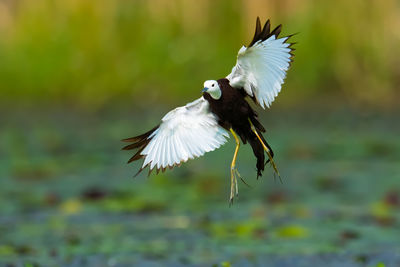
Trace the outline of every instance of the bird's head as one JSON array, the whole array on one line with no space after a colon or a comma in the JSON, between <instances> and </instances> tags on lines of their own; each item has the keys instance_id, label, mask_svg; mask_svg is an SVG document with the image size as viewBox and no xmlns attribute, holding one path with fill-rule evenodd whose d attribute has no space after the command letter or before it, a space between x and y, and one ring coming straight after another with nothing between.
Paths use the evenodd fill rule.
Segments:
<instances>
[{"instance_id":1,"label":"bird's head","mask_svg":"<svg viewBox=\"0 0 400 267\"><path fill-rule=\"evenodd\" d=\"M202 91L203 93L207 93L210 94L211 97L216 100L220 99L222 93L218 83L216 80L208 80L204 82L204 88Z\"/></svg>"}]
</instances>

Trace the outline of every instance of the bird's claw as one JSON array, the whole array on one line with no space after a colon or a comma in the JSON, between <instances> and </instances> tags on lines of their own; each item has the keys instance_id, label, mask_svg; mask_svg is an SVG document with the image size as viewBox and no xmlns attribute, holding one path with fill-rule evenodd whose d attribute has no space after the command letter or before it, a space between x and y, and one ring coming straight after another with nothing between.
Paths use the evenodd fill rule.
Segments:
<instances>
[{"instance_id":1,"label":"bird's claw","mask_svg":"<svg viewBox=\"0 0 400 267\"><path fill-rule=\"evenodd\" d=\"M243 182L243 180L239 172L235 166L232 166L231 169L231 189L229 201L230 204L228 205L232 205L233 203L234 198L236 192L236 197L238 197L238 184L237 180L238 176Z\"/></svg>"}]
</instances>

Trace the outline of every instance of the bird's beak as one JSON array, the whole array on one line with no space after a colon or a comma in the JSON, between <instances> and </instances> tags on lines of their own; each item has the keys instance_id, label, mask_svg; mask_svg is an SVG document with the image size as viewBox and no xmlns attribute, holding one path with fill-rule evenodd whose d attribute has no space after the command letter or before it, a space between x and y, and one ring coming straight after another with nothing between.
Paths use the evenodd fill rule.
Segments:
<instances>
[{"instance_id":1,"label":"bird's beak","mask_svg":"<svg viewBox=\"0 0 400 267\"><path fill-rule=\"evenodd\" d=\"M206 87L202 89L204 90L200 91L203 93L207 91L209 89Z\"/></svg>"}]
</instances>

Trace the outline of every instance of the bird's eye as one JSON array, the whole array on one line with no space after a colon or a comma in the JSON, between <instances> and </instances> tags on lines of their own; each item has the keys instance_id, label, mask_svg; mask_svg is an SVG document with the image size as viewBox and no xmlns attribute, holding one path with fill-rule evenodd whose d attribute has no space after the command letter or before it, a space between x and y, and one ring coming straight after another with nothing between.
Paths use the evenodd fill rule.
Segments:
<instances>
[{"instance_id":1,"label":"bird's eye","mask_svg":"<svg viewBox=\"0 0 400 267\"><path fill-rule=\"evenodd\" d=\"M214 87L214 84L212 84L212 87Z\"/></svg>"}]
</instances>

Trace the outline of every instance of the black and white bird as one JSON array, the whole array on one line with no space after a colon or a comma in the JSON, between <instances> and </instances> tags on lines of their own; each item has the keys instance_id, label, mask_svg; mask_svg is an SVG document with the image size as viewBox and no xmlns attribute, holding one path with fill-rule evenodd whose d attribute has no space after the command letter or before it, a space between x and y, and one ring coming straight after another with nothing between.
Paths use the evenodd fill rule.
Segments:
<instances>
[{"instance_id":1,"label":"black and white bird","mask_svg":"<svg viewBox=\"0 0 400 267\"><path fill-rule=\"evenodd\" d=\"M228 76L218 80L208 80L204 82L203 95L198 99L184 106L172 110L163 117L160 124L144 134L123 140L132 143L122 148L126 150L137 149L136 153L129 159L128 163L144 158L144 162L138 173L140 173L144 168L149 167L149 174L154 169L164 171L203 154L217 149L226 142L230 131L236 142L236 147L230 169L231 175L230 203L234 198L238 193L238 186L237 177L241 178L236 166L236 160L240 144L239 136L244 144L248 142L251 146L256 158L257 178L262 175L266 163L270 162L275 172L280 175L273 160L273 151L262 135L265 129L259 121L256 113L248 103L245 97L250 97L255 103L264 109L270 106L280 91L293 57L292 43L287 42L292 35L284 37L279 37L282 25L278 26L271 31L269 19L261 29L260 19L257 17L255 33L250 45L241 47L237 56L237 62ZM268 157L266 160L264 151Z\"/></svg>"}]
</instances>

